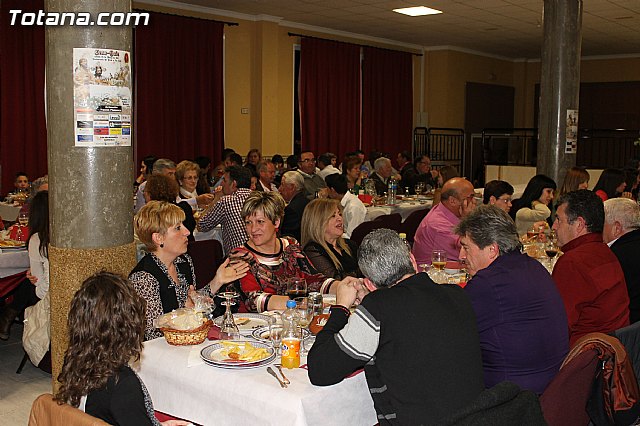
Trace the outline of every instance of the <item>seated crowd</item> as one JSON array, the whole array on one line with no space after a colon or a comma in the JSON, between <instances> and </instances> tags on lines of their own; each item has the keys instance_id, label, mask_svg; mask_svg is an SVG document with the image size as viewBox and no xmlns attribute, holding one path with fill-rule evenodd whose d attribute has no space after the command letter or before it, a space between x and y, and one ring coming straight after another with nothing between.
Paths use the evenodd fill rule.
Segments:
<instances>
[{"instance_id":1,"label":"seated crowd","mask_svg":"<svg viewBox=\"0 0 640 426\"><path fill-rule=\"evenodd\" d=\"M595 332L609 333L640 320L640 284L635 266L640 259L640 208L634 200L638 188L627 191L616 170L605 171L593 192L587 189L589 175L583 168L570 168L553 204L558 184L545 175L535 175L517 200L512 185L499 179L486 183L482 199L476 194L473 184L453 170L432 170L429 157L398 153L396 170L389 157L374 152L366 163L362 152L349 153L341 163L333 153L302 152L299 156L263 158L258 150L250 150L245 160L230 149L216 168L206 157L178 162L151 156L144 158L136 186L134 230L147 252L126 279L104 272L88 278L73 299L68 320L70 340L56 398L118 425L124 413L133 413L140 424L156 424L146 387L126 363L132 357L139 357L143 341L162 336L153 320L173 309L192 306L197 293L212 298L224 288L239 293L241 313L284 309L287 301L286 279L293 276L305 278L310 291L336 295L336 302L308 357L309 380L320 387L337 383L363 367L380 424L435 424L472 404L485 391L506 380L540 396L557 374L571 347L584 335ZM412 194L423 184L440 189L440 202L431 208L417 228L412 249L393 231L381 228L368 234L359 246L349 238L368 213L360 197L368 179L382 196L391 178L399 180L398 191ZM31 201L32 233L29 245L32 286L25 286L0 316L0 338L6 339L16 313L44 298L48 290L47 229L40 218L48 215L46 190ZM205 233L220 225L225 258L210 283L199 287L187 247L195 232ZM437 284L417 266L431 263L432 250L443 249L449 261L460 261L470 277L465 286ZM561 252L551 274L542 263L522 252L523 239L531 228L547 239L556 238ZM120 354L102 365L98 379L81 380L92 366L88 348L120 347ZM106 332L83 336L78 329L83 322ZM103 310L124 323L104 325ZM94 316L82 311L90 303L103 304ZM23 186L22 175L16 178L16 190Z\"/></svg>"}]
</instances>

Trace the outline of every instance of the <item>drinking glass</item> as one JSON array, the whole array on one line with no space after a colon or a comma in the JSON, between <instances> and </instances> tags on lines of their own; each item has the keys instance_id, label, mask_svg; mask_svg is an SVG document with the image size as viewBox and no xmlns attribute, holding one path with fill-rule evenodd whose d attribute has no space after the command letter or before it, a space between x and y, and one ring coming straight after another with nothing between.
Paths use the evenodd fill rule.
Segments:
<instances>
[{"instance_id":1,"label":"drinking glass","mask_svg":"<svg viewBox=\"0 0 640 426\"><path fill-rule=\"evenodd\" d=\"M276 355L279 355L282 339L282 335L283 327L281 323L279 323L276 317L271 317L269 320L269 338L275 351Z\"/></svg>"},{"instance_id":2,"label":"drinking glass","mask_svg":"<svg viewBox=\"0 0 640 426\"><path fill-rule=\"evenodd\" d=\"M434 281L441 283L447 281L446 273L444 271L446 264L447 260L446 251L441 249L432 250L432 254L431 258L432 262L431 264L433 269L435 269L434 277Z\"/></svg>"},{"instance_id":3,"label":"drinking glass","mask_svg":"<svg viewBox=\"0 0 640 426\"><path fill-rule=\"evenodd\" d=\"M549 239L546 243L544 247L545 253L547 255L548 259L549 269L553 269L554 260L556 257L558 253L558 247L556 243L553 239Z\"/></svg>"},{"instance_id":4,"label":"drinking glass","mask_svg":"<svg viewBox=\"0 0 640 426\"><path fill-rule=\"evenodd\" d=\"M295 298L298 323L299 328L300 326L301 342L301 347L300 351L301 355L307 355L309 351L305 348L304 339L305 334L303 330L307 329L313 317L313 306L308 303L308 297L299 297Z\"/></svg>"},{"instance_id":5,"label":"drinking glass","mask_svg":"<svg viewBox=\"0 0 640 426\"><path fill-rule=\"evenodd\" d=\"M24 212L20 212L19 215L18 220L20 225L23 226L28 226L29 218L29 217L28 213Z\"/></svg>"},{"instance_id":6,"label":"drinking glass","mask_svg":"<svg viewBox=\"0 0 640 426\"><path fill-rule=\"evenodd\" d=\"M220 340L236 340L240 338L240 333L230 308L236 302L232 299L238 298L238 294L234 292L222 292L216 296L226 299L222 303L226 308L220 328Z\"/></svg>"},{"instance_id":7,"label":"drinking glass","mask_svg":"<svg viewBox=\"0 0 640 426\"><path fill-rule=\"evenodd\" d=\"M287 288L286 288L289 299L294 299L298 297L306 297L308 294L306 279L298 277L291 277L287 282Z\"/></svg>"}]
</instances>

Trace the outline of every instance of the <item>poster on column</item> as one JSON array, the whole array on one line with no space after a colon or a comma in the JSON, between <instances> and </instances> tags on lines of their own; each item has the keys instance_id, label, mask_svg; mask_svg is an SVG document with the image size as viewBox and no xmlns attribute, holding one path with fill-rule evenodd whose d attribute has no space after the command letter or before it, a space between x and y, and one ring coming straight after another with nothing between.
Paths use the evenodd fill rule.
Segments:
<instances>
[{"instance_id":1,"label":"poster on column","mask_svg":"<svg viewBox=\"0 0 640 426\"><path fill-rule=\"evenodd\" d=\"M88 147L130 146L132 130L131 121L132 102L131 95L131 57L129 52L120 50L96 48L73 48L74 117L75 139L75 146Z\"/></svg>"},{"instance_id":2,"label":"poster on column","mask_svg":"<svg viewBox=\"0 0 640 426\"><path fill-rule=\"evenodd\" d=\"M578 110L572 109L568 109L566 116L566 131L565 154L576 154L577 152L578 121Z\"/></svg>"}]
</instances>

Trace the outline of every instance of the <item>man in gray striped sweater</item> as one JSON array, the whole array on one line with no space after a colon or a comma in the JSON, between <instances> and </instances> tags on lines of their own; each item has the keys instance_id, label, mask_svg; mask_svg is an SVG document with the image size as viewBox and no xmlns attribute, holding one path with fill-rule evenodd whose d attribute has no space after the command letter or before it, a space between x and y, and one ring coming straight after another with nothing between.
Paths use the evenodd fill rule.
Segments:
<instances>
[{"instance_id":1,"label":"man in gray striped sweater","mask_svg":"<svg viewBox=\"0 0 640 426\"><path fill-rule=\"evenodd\" d=\"M314 385L324 386L338 383L363 366L380 425L411 424L433 424L471 403L484 389L481 354L474 313L470 302L463 290L456 285L437 285L424 273L416 273L415 263L407 247L393 230L381 229L372 232L364 239L358 253L358 263L365 278L363 284L341 286L337 291L337 304L331 308L331 315L324 328L318 335L308 357L309 378ZM348 307L362 299L352 316Z\"/></svg>"}]
</instances>

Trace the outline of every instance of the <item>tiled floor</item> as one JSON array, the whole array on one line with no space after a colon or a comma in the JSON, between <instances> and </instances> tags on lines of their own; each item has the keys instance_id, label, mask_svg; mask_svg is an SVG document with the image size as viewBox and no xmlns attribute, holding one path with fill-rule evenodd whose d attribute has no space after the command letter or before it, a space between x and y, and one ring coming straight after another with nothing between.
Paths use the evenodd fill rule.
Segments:
<instances>
[{"instance_id":1,"label":"tiled floor","mask_svg":"<svg viewBox=\"0 0 640 426\"><path fill-rule=\"evenodd\" d=\"M0 426L20 426L27 425L31 406L32 403L38 395L52 391L52 381L51 376L35 367L28 361L21 374L15 374L24 353L21 344L22 328L21 324L14 324L11 329L11 338L7 341L0 341Z\"/></svg>"}]
</instances>

